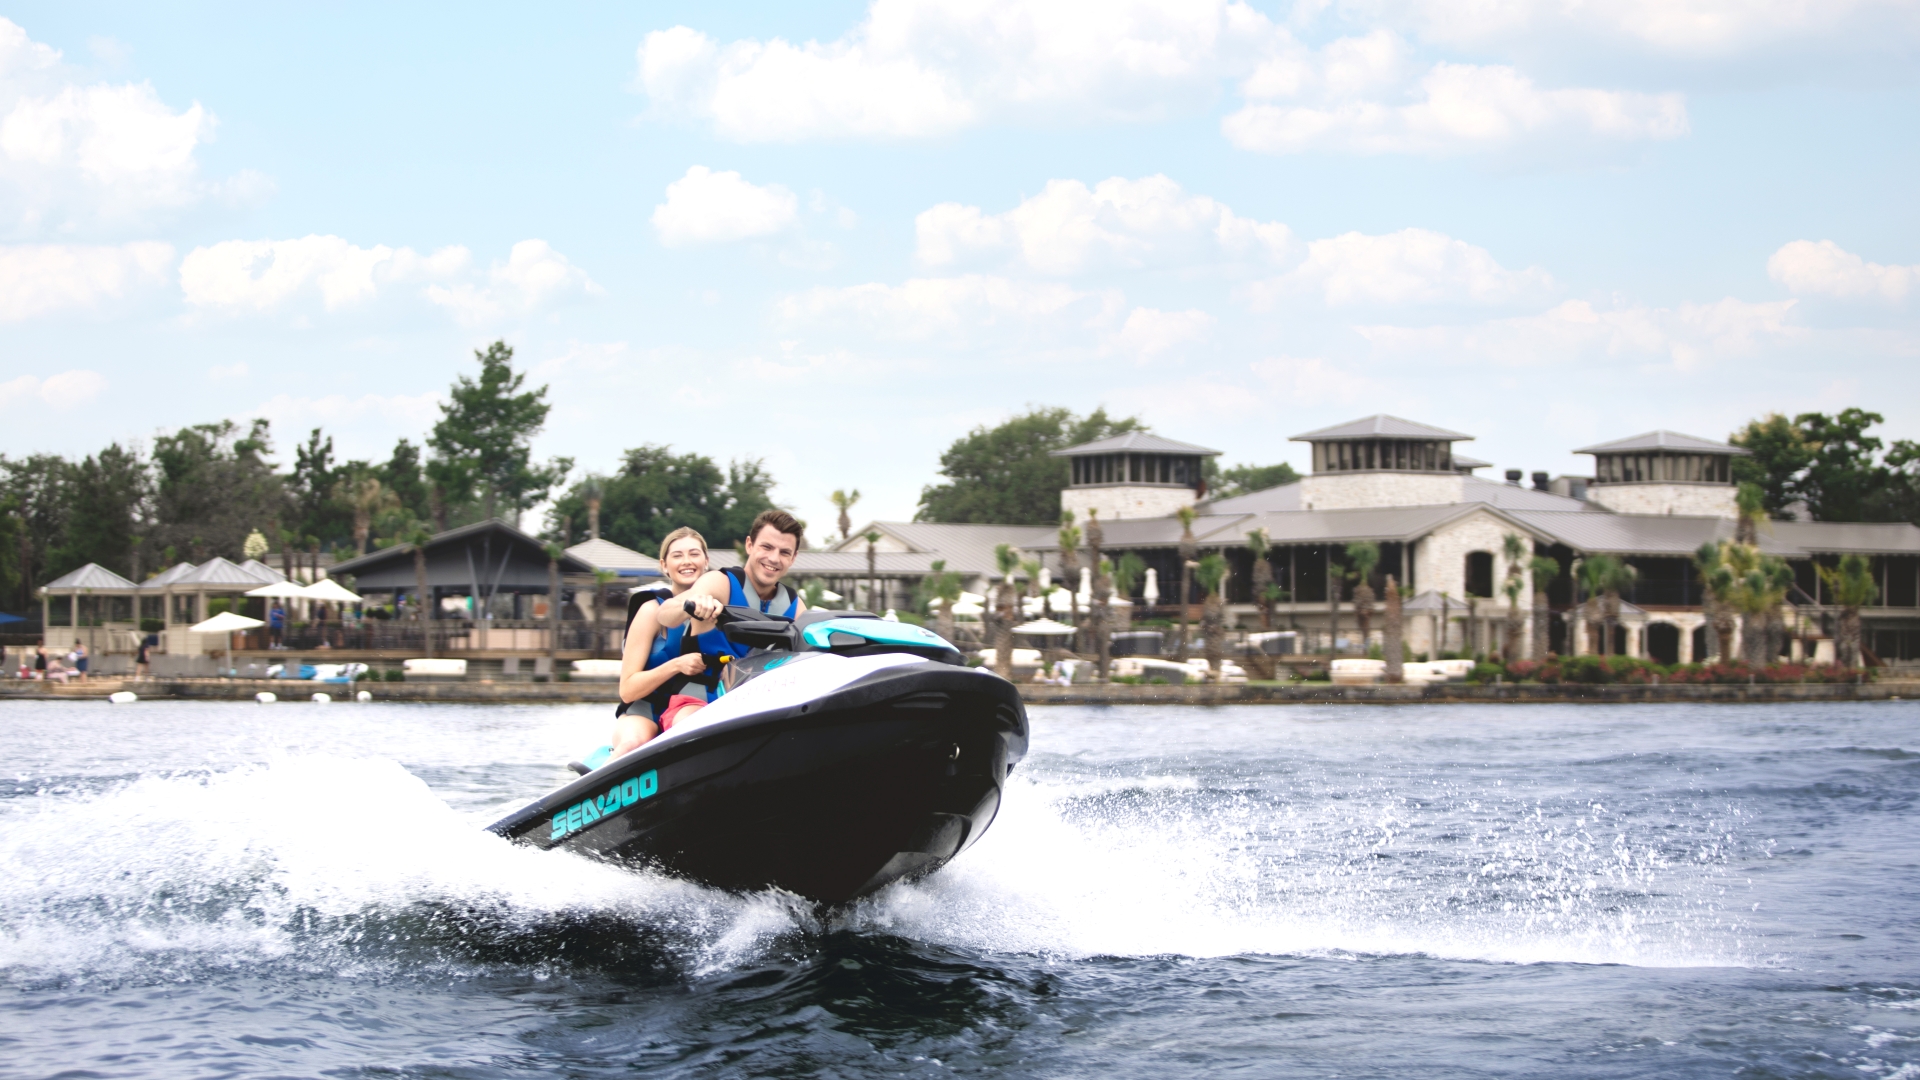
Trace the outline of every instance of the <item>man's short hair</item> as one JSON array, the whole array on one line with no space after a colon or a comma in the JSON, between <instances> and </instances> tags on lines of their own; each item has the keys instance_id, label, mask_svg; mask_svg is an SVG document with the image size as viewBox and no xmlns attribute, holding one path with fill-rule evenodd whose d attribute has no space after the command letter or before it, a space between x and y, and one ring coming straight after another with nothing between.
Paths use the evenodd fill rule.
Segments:
<instances>
[{"instance_id":1,"label":"man's short hair","mask_svg":"<svg viewBox=\"0 0 1920 1080\"><path fill-rule=\"evenodd\" d=\"M790 512L776 508L763 511L753 520L746 538L749 544L755 541L759 533L764 527L773 526L778 533L794 536L797 548L805 528Z\"/></svg>"}]
</instances>

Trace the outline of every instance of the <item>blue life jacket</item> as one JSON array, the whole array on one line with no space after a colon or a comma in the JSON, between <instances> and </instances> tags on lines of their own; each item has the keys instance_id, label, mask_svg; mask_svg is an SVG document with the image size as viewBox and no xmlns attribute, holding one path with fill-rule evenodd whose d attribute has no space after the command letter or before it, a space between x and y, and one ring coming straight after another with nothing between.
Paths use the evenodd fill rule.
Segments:
<instances>
[{"instance_id":1,"label":"blue life jacket","mask_svg":"<svg viewBox=\"0 0 1920 1080\"><path fill-rule=\"evenodd\" d=\"M680 693L713 698L713 687L694 681L694 677L678 675L663 683L651 693L634 702L623 702L616 708L616 716L635 711L641 711L650 718L657 718L665 711L673 694ZM652 670L686 652L697 651L698 637L688 641L686 636L687 624L670 628L655 638L642 670ZM671 588L663 584L650 589L637 590L630 595L628 618L629 633L640 608L650 599L664 605L672 601Z\"/></svg>"},{"instance_id":2,"label":"blue life jacket","mask_svg":"<svg viewBox=\"0 0 1920 1080\"><path fill-rule=\"evenodd\" d=\"M729 581L728 606L750 608L764 613L777 615L790 619L797 615L799 603L799 595L785 584L778 585L770 599L764 601L747 585L744 568L734 567L723 570ZM729 654L735 657L745 657L752 647L732 642L717 628L699 635L700 652L714 655Z\"/></svg>"}]
</instances>

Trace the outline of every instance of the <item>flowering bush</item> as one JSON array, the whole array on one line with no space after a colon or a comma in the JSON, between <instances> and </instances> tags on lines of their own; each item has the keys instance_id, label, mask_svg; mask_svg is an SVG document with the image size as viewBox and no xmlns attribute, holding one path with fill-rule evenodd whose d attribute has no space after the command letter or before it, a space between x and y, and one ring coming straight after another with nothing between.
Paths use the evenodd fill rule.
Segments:
<instances>
[{"instance_id":1,"label":"flowering bush","mask_svg":"<svg viewBox=\"0 0 1920 1080\"><path fill-rule=\"evenodd\" d=\"M1755 668L1742 661L1686 664L1664 666L1639 658L1623 656L1604 657L1596 656L1563 657L1550 656L1544 661L1520 660L1504 665L1506 679L1517 682L1603 684L1699 683L1707 684L1784 683L1844 683L1873 680L1872 671L1828 665L1778 663Z\"/></svg>"}]
</instances>

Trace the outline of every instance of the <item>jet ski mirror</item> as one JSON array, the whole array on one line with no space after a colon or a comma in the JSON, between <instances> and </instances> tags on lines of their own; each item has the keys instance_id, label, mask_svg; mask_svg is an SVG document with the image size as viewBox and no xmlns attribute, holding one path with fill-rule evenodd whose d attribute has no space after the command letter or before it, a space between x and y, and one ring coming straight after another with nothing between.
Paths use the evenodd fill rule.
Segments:
<instances>
[{"instance_id":1,"label":"jet ski mirror","mask_svg":"<svg viewBox=\"0 0 1920 1080\"><path fill-rule=\"evenodd\" d=\"M785 617L757 611L751 608L728 606L716 617L715 626L729 639L750 647L792 650L796 648L796 636L793 622ZM683 606L689 615L694 614L693 601L683 601Z\"/></svg>"}]
</instances>

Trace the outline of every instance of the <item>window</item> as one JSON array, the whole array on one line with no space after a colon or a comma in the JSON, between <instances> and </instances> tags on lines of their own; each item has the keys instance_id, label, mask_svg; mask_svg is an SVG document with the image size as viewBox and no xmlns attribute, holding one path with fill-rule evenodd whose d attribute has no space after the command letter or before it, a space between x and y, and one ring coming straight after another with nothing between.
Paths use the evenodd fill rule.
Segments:
<instances>
[{"instance_id":1,"label":"window","mask_svg":"<svg viewBox=\"0 0 1920 1080\"><path fill-rule=\"evenodd\" d=\"M1491 552L1476 551L1467 553L1465 561L1465 590L1468 596L1491 597L1494 592L1494 558Z\"/></svg>"}]
</instances>

